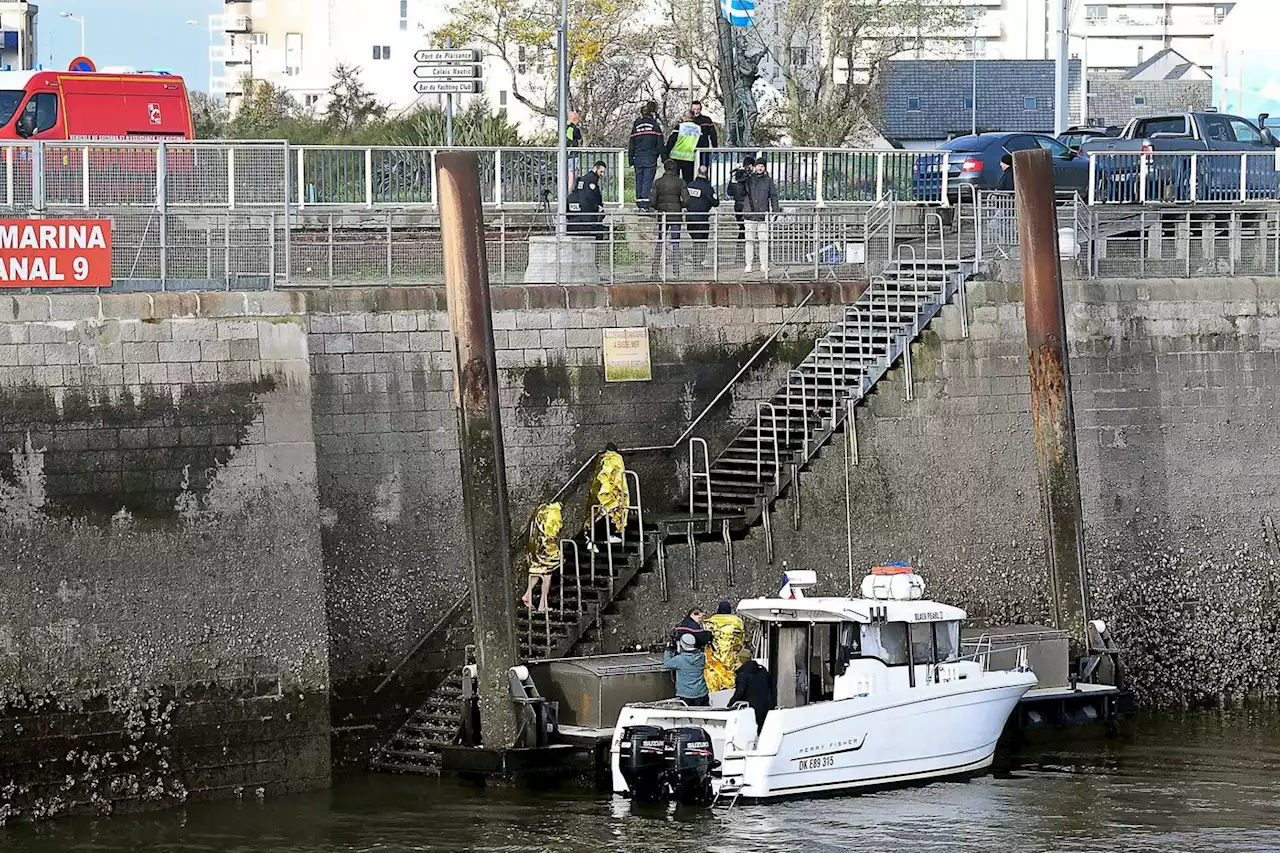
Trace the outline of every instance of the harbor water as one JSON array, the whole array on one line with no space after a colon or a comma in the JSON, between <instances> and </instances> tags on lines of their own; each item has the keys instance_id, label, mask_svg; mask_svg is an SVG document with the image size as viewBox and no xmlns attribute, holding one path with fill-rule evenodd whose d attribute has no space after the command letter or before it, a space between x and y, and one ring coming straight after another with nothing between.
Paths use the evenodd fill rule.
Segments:
<instances>
[{"instance_id":1,"label":"harbor water","mask_svg":"<svg viewBox=\"0 0 1280 853\"><path fill-rule=\"evenodd\" d=\"M393 853L404 851L491 851L495 853L694 853L885 851L999 851L1003 853L1062 851L1280 851L1280 710L1267 704L1229 711L1137 716L1112 735L1098 730L1002 750L992 773L978 778L854 796L713 811L633 806L621 799L574 790L537 793L519 789L483 790L440 780L378 775L349 776L330 791L260 800L249 791L242 800L191 805L163 812L0 828L0 851L7 853L125 853L231 851L250 853Z\"/></svg>"}]
</instances>

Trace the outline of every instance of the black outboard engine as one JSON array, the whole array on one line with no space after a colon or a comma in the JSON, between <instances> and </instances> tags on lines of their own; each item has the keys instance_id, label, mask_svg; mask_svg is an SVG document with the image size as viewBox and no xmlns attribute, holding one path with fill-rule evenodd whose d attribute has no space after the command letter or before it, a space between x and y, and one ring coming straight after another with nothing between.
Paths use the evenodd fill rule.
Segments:
<instances>
[{"instance_id":1,"label":"black outboard engine","mask_svg":"<svg viewBox=\"0 0 1280 853\"><path fill-rule=\"evenodd\" d=\"M666 785L671 799L686 805L705 805L712 801L712 770L717 766L710 735L702 728L686 727L670 729L663 731Z\"/></svg>"},{"instance_id":2,"label":"black outboard engine","mask_svg":"<svg viewBox=\"0 0 1280 853\"><path fill-rule=\"evenodd\" d=\"M666 790L664 779L666 766L664 733L661 727L646 725L625 727L620 745L620 771L634 799L649 801L660 801L665 798Z\"/></svg>"}]
</instances>

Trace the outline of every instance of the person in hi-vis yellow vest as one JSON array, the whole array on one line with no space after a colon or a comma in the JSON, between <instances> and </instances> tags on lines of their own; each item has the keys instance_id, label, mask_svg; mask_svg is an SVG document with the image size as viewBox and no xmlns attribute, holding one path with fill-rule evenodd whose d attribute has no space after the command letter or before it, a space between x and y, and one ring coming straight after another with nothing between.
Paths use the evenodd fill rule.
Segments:
<instances>
[{"instance_id":1,"label":"person in hi-vis yellow vest","mask_svg":"<svg viewBox=\"0 0 1280 853\"><path fill-rule=\"evenodd\" d=\"M704 147L702 127L694 121L694 115L690 112L685 114L682 121L671 134L667 142L665 159L677 161L682 177L687 184L694 179L698 147Z\"/></svg>"}]
</instances>

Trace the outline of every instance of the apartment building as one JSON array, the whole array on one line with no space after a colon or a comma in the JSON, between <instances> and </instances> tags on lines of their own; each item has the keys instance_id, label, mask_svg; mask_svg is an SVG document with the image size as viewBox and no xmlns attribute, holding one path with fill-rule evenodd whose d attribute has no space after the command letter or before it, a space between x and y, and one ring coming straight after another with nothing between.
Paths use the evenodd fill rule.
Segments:
<instances>
[{"instance_id":1,"label":"apartment building","mask_svg":"<svg viewBox=\"0 0 1280 853\"><path fill-rule=\"evenodd\" d=\"M242 91L245 76L287 89L304 107L323 110L334 69L340 64L359 67L364 84L381 100L397 110L443 102L443 96L415 94L415 51L431 47L428 36L446 22L447 16L442 0L227 0L223 14L212 19L210 29L223 33L222 42L210 47L210 59L215 69L211 87L214 94L226 96L234 110ZM485 69L487 95L496 106L507 106L505 67L488 62ZM458 96L459 106L465 105L466 96Z\"/></svg>"},{"instance_id":2,"label":"apartment building","mask_svg":"<svg viewBox=\"0 0 1280 853\"><path fill-rule=\"evenodd\" d=\"M37 65L37 46L38 6L23 0L0 0L0 70L29 70Z\"/></svg>"},{"instance_id":3,"label":"apartment building","mask_svg":"<svg viewBox=\"0 0 1280 853\"><path fill-rule=\"evenodd\" d=\"M1211 69L1214 63L1214 34L1235 3L1212 0L1071 0L1071 52L1090 68L1105 72L1123 72L1166 49L1173 49L1197 65ZM965 22L941 32L930 33L911 58L944 58L960 56L987 59L1053 59L1056 55L1053 26L1054 5L1062 0L954 0L964 11ZM1280 24L1280 2L1276 3L1278 18Z\"/></svg>"}]
</instances>

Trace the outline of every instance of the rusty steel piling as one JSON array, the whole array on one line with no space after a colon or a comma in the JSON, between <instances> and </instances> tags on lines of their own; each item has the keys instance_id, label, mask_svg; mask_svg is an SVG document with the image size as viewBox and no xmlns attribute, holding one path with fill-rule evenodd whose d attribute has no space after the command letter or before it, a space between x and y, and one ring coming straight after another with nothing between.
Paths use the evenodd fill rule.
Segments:
<instances>
[{"instance_id":1,"label":"rusty steel piling","mask_svg":"<svg viewBox=\"0 0 1280 853\"><path fill-rule=\"evenodd\" d=\"M484 230L478 156L472 153L450 152L436 156L447 303L455 361L454 397L459 426L461 475L470 557L470 573L477 657L482 741L487 748L501 750L513 745L517 735L517 721L508 679L509 668L519 663L509 537L509 511Z\"/></svg>"},{"instance_id":2,"label":"rusty steel piling","mask_svg":"<svg viewBox=\"0 0 1280 853\"><path fill-rule=\"evenodd\" d=\"M1016 207L1020 239L1030 382L1030 396L1041 502L1046 525L1050 612L1055 627L1069 631L1075 643L1083 643L1090 601L1083 534L1083 523L1058 240L1052 158L1047 150L1015 152L1014 161Z\"/></svg>"}]
</instances>

